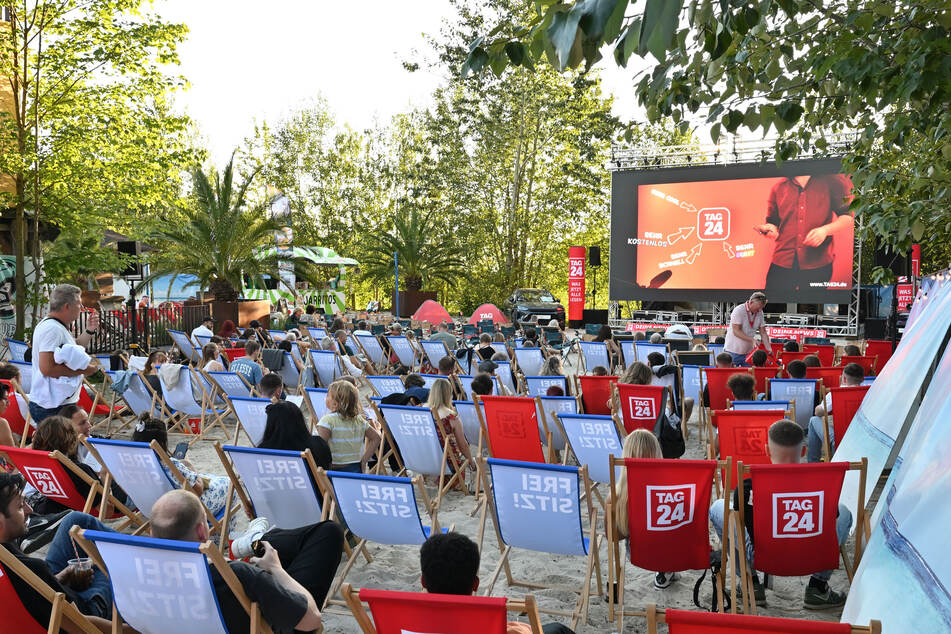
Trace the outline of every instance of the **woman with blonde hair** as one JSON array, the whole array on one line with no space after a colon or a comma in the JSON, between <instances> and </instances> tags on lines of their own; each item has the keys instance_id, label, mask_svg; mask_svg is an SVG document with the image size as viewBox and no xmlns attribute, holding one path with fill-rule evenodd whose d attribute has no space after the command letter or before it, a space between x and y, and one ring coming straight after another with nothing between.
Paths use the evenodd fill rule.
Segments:
<instances>
[{"instance_id":1,"label":"woman with blonde hair","mask_svg":"<svg viewBox=\"0 0 951 634\"><path fill-rule=\"evenodd\" d=\"M447 379L440 378L435 381L430 389L427 403L427 407L433 410L437 423L436 428L439 441L442 446L448 437L449 450L455 457L457 462L461 464L466 460L470 460L470 468L475 468L469 444L464 434L462 424L452 405L452 386Z\"/></svg>"},{"instance_id":2,"label":"woman with blonde hair","mask_svg":"<svg viewBox=\"0 0 951 634\"><path fill-rule=\"evenodd\" d=\"M662 450L659 442L653 433L644 429L637 429L628 435L624 440L622 450L623 458L646 459L662 459ZM630 552L628 514L628 486L626 469L621 469L620 476L615 485L615 493L616 505L614 509L614 520L618 537L625 540L628 556ZM663 589L669 586L677 577L677 573L656 572L654 582L655 589Z\"/></svg>"}]
</instances>

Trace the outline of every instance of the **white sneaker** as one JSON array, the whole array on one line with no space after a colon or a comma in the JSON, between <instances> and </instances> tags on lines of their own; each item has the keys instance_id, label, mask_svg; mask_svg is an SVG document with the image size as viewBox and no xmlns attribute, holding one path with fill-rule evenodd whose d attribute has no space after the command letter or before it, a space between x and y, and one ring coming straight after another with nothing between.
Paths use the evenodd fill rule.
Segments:
<instances>
[{"instance_id":1,"label":"white sneaker","mask_svg":"<svg viewBox=\"0 0 951 634\"><path fill-rule=\"evenodd\" d=\"M654 587L657 589L667 589L672 583L680 578L680 575L676 572L666 573L668 572L659 572L655 574L654 583Z\"/></svg>"},{"instance_id":2,"label":"white sneaker","mask_svg":"<svg viewBox=\"0 0 951 634\"><path fill-rule=\"evenodd\" d=\"M258 517L251 521L246 531L237 538L232 541L230 551L232 559L237 560L243 559L254 556L253 544L261 539L261 538L270 528L269 521L264 517Z\"/></svg>"}]
</instances>

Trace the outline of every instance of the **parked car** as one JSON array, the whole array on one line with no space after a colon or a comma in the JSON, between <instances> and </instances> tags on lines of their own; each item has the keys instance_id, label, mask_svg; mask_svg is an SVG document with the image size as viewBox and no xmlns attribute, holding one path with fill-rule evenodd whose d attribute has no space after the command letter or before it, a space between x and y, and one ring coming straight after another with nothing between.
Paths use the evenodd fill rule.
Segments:
<instances>
[{"instance_id":1,"label":"parked car","mask_svg":"<svg viewBox=\"0 0 951 634\"><path fill-rule=\"evenodd\" d=\"M546 323L554 317L563 327L565 320L565 310L559 299L554 297L548 290L524 288L515 290L503 304L503 309L510 317L513 323L517 323L525 321L537 321Z\"/></svg>"}]
</instances>

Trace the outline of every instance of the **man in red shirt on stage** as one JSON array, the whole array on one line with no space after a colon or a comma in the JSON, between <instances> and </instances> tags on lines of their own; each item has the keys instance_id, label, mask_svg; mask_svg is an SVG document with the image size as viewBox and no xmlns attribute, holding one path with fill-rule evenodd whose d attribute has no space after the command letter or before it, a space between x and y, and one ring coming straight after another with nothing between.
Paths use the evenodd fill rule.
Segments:
<instances>
[{"instance_id":1,"label":"man in red shirt on stage","mask_svg":"<svg viewBox=\"0 0 951 634\"><path fill-rule=\"evenodd\" d=\"M792 291L812 288L814 283L823 290L831 279L833 271L833 233L853 227L854 221L848 209L851 199L851 182L847 176L839 174L788 177L776 184L769 194L766 222L753 228L763 235L777 241L765 284L766 291Z\"/></svg>"}]
</instances>

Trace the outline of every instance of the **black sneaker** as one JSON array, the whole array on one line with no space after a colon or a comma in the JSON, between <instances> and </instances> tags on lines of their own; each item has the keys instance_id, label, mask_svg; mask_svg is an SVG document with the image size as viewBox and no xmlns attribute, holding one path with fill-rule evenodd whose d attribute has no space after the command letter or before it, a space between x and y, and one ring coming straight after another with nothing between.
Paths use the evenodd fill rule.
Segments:
<instances>
[{"instance_id":1,"label":"black sneaker","mask_svg":"<svg viewBox=\"0 0 951 634\"><path fill-rule=\"evenodd\" d=\"M765 587L755 576L752 581L755 602L758 607L766 607L767 605ZM737 589L737 595L738 599L742 599L743 595L743 586L739 585Z\"/></svg>"},{"instance_id":2,"label":"black sneaker","mask_svg":"<svg viewBox=\"0 0 951 634\"><path fill-rule=\"evenodd\" d=\"M39 516L31 516L31 520L27 529L27 533L23 538L20 545L21 550L26 554L34 552L51 542L61 522L71 511L68 510L54 514Z\"/></svg>"},{"instance_id":3,"label":"black sneaker","mask_svg":"<svg viewBox=\"0 0 951 634\"><path fill-rule=\"evenodd\" d=\"M840 608L846 603L846 594L835 592L829 587L823 592L816 588L807 586L805 591L804 602L804 608L812 610L823 610Z\"/></svg>"}]
</instances>

